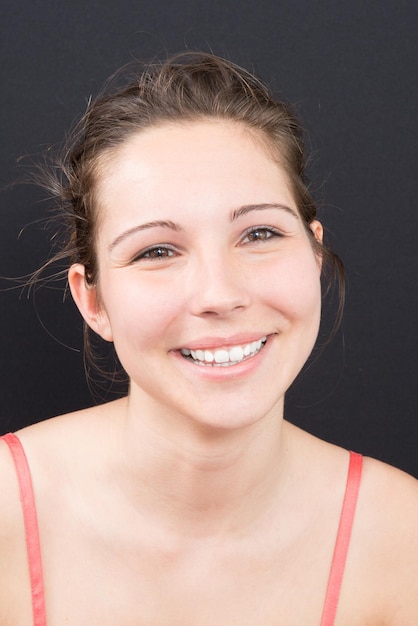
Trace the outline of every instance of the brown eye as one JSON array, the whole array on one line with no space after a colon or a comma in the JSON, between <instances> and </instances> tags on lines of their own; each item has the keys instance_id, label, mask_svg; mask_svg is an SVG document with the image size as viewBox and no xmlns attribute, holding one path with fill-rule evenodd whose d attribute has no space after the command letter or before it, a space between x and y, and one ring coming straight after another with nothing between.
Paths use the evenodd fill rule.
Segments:
<instances>
[{"instance_id":1,"label":"brown eye","mask_svg":"<svg viewBox=\"0 0 418 626\"><path fill-rule=\"evenodd\" d=\"M271 235L271 233L265 229L257 229L259 230L255 230L248 234L248 236L249 240L256 241L262 241L269 238Z\"/></svg>"},{"instance_id":2,"label":"brown eye","mask_svg":"<svg viewBox=\"0 0 418 626\"><path fill-rule=\"evenodd\" d=\"M270 227L257 227L247 232L243 240L244 243L248 243L263 242L273 238L283 236L280 232Z\"/></svg>"},{"instance_id":3,"label":"brown eye","mask_svg":"<svg viewBox=\"0 0 418 626\"><path fill-rule=\"evenodd\" d=\"M144 255L145 258L150 258L155 259L162 258L166 258L170 256L171 251L166 248L162 247L157 247L150 250L146 253Z\"/></svg>"},{"instance_id":4,"label":"brown eye","mask_svg":"<svg viewBox=\"0 0 418 626\"><path fill-rule=\"evenodd\" d=\"M146 249L141 252L134 257L133 262L138 262L142 260L148 261L153 260L164 260L169 259L175 256L175 251L167 246L162 245L158 245Z\"/></svg>"}]
</instances>

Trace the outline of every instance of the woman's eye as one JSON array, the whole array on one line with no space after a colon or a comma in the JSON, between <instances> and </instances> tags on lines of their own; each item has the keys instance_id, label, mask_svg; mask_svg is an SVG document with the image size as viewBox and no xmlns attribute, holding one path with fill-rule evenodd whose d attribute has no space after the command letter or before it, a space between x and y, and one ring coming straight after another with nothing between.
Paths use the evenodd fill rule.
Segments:
<instances>
[{"instance_id":1,"label":"woman's eye","mask_svg":"<svg viewBox=\"0 0 418 626\"><path fill-rule=\"evenodd\" d=\"M282 236L280 232L275 230L271 228L263 227L257 227L247 233L244 238L244 243L251 242L251 243L256 242L262 242L272 238Z\"/></svg>"},{"instance_id":2,"label":"woman's eye","mask_svg":"<svg viewBox=\"0 0 418 626\"><path fill-rule=\"evenodd\" d=\"M170 258L174 256L174 251L168 247L162 246L155 246L144 251L137 255L134 259L134 261L138 261L143 259L148 260L157 260L161 259L164 260Z\"/></svg>"}]
</instances>

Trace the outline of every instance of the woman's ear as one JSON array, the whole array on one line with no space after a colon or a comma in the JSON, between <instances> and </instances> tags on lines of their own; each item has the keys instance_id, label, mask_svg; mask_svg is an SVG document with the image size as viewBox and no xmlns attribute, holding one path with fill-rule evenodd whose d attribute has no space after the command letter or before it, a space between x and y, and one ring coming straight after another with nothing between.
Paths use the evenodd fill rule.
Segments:
<instances>
[{"instance_id":1,"label":"woman's ear","mask_svg":"<svg viewBox=\"0 0 418 626\"><path fill-rule=\"evenodd\" d=\"M314 236L314 237L319 244L322 244L323 240L323 227L321 223L317 220L313 220L310 224L309 226Z\"/></svg>"},{"instance_id":2,"label":"woman's ear","mask_svg":"<svg viewBox=\"0 0 418 626\"><path fill-rule=\"evenodd\" d=\"M317 220L313 220L309 225L315 239L316 244L318 244L314 246L314 251L317 261L320 272L322 269L323 255L321 251L323 240L323 227L321 223Z\"/></svg>"},{"instance_id":3,"label":"woman's ear","mask_svg":"<svg viewBox=\"0 0 418 626\"><path fill-rule=\"evenodd\" d=\"M68 281L72 296L79 310L85 321L91 329L102 337L106 341L113 341L113 337L110 322L104 307L100 304L97 291L97 287L88 284L85 277L85 269L84 265L78 263L72 265L69 270L68 277Z\"/></svg>"}]
</instances>

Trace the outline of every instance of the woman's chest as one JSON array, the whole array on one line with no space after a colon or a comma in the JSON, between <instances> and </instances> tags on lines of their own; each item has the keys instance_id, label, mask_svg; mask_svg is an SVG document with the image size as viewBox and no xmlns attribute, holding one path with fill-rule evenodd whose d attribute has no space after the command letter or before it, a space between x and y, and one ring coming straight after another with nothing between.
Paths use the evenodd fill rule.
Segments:
<instances>
[{"instance_id":1,"label":"woman's chest","mask_svg":"<svg viewBox=\"0 0 418 626\"><path fill-rule=\"evenodd\" d=\"M45 579L45 593L49 626L73 625L78 626L110 626L116 624L143 626L159 625L170 626L217 626L221 624L245 626L312 626L320 626L329 568L316 549L286 554L250 554L234 555L216 550L198 550L181 555L144 546L142 553L136 548L130 551L123 547L119 551L95 548L90 545L80 549L65 549L46 562Z\"/></svg>"}]
</instances>

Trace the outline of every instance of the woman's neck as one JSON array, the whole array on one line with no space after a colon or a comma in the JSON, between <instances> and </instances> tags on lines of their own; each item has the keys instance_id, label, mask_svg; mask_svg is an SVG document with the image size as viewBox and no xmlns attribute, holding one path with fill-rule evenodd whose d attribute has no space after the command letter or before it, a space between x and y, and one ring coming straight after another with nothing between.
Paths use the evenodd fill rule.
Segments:
<instances>
[{"instance_id":1,"label":"woman's neck","mask_svg":"<svg viewBox=\"0 0 418 626\"><path fill-rule=\"evenodd\" d=\"M174 418L161 420L146 413L141 406L140 418L135 408L135 403L128 399L124 406L126 416L122 442L124 452L123 477L129 498L140 510L145 507L161 520L165 518L172 528L178 527L183 535L187 527L189 533L198 535L231 534L251 525L267 514L276 503L287 455L286 430L282 417L283 406L276 407L267 415L253 423L238 429L214 429L201 424L184 424Z\"/></svg>"}]
</instances>

